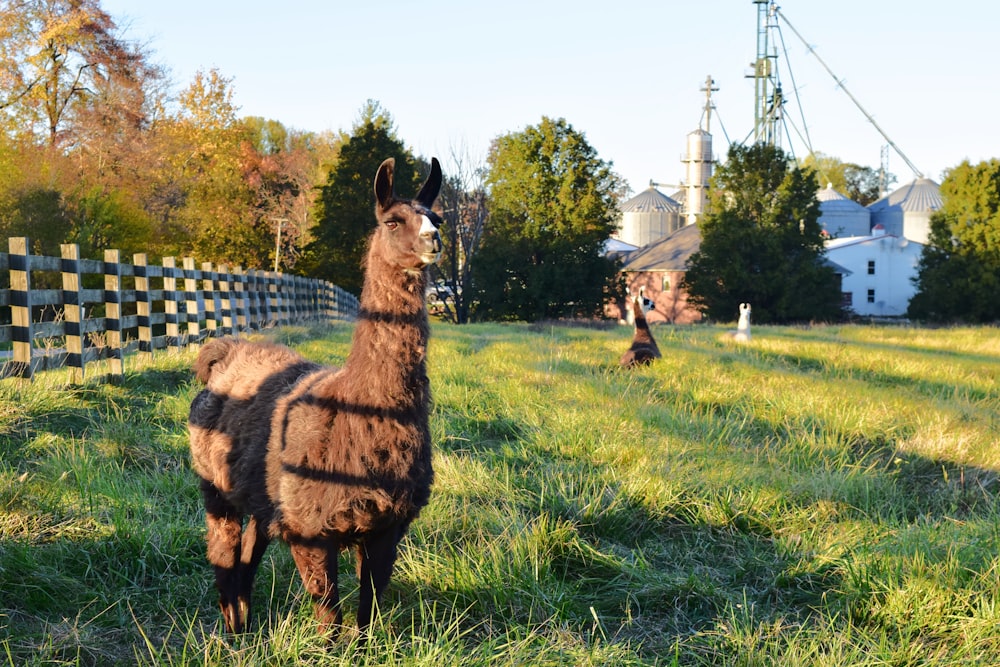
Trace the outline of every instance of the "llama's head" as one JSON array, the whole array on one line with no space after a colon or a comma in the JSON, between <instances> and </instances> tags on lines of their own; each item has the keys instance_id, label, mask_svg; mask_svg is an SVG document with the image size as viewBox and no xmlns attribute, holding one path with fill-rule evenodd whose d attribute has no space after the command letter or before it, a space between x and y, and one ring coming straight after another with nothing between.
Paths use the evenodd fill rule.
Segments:
<instances>
[{"instance_id":1,"label":"llama's head","mask_svg":"<svg viewBox=\"0 0 1000 667\"><path fill-rule=\"evenodd\" d=\"M645 287L641 286L638 291L638 292L632 295L633 307L634 314L640 314L645 315L649 312L655 309L655 301L645 296Z\"/></svg>"},{"instance_id":2,"label":"llama's head","mask_svg":"<svg viewBox=\"0 0 1000 667\"><path fill-rule=\"evenodd\" d=\"M393 190L394 158L388 158L380 165L374 181L374 189L376 200L375 212L378 225L372 241L373 248L377 247L383 259L407 272L418 273L428 266L439 261L443 245L438 230L443 220L430 209L439 192L442 181L442 173L438 160L432 157L430 174L414 199L410 200L397 198Z\"/></svg>"}]
</instances>

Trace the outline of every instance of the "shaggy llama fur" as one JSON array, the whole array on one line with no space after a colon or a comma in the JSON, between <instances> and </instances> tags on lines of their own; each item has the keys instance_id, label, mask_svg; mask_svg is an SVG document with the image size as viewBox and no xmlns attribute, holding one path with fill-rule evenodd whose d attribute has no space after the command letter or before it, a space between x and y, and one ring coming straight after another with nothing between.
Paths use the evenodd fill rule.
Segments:
<instances>
[{"instance_id":1,"label":"shaggy llama fur","mask_svg":"<svg viewBox=\"0 0 1000 667\"><path fill-rule=\"evenodd\" d=\"M414 200L397 199L393 192L394 159L381 164L375 180L377 226L369 242L359 316L349 354L342 368L320 366L279 345L226 338L211 341L201 349L194 369L206 387L192 402L189 424L193 468L200 477L206 511L208 559L214 566L222 614L228 631L240 632L248 628L253 578L269 541L276 536L287 542L322 629L337 630L342 624L337 565L339 550L355 546L360 591L357 624L365 632L390 578L400 540L429 498L433 477L428 419L430 389L425 367L430 326L424 300L427 267L440 257L439 217L430 210L443 179L437 159L433 159L430 176Z\"/></svg>"}]
</instances>

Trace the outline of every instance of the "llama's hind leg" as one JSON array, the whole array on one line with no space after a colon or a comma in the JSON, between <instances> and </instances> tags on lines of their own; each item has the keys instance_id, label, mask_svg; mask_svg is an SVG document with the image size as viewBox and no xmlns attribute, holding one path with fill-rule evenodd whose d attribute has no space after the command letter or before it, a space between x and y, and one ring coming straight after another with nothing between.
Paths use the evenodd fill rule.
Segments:
<instances>
[{"instance_id":1,"label":"llama's hind leg","mask_svg":"<svg viewBox=\"0 0 1000 667\"><path fill-rule=\"evenodd\" d=\"M239 615L243 620L243 630L249 629L251 614L251 596L255 576L262 558L269 543L266 524L258 521L255 517L251 516L243 532L240 559L238 567L237 596L236 602Z\"/></svg>"},{"instance_id":2,"label":"llama's hind leg","mask_svg":"<svg viewBox=\"0 0 1000 667\"><path fill-rule=\"evenodd\" d=\"M402 536L402 530L393 528L382 533L370 537L357 546L357 572L360 589L359 594L358 627L363 632L367 631L375 613L381 596L389 582L397 555L397 546Z\"/></svg>"},{"instance_id":3,"label":"llama's hind leg","mask_svg":"<svg viewBox=\"0 0 1000 667\"><path fill-rule=\"evenodd\" d=\"M243 516L233 505L226 500L212 483L203 479L201 485L206 511L207 530L206 535L208 561L214 566L216 585L219 595L219 603L227 631L240 634L245 628L245 614L247 610L240 603L240 594L242 587L242 565L241 558L242 522Z\"/></svg>"},{"instance_id":4,"label":"llama's hind leg","mask_svg":"<svg viewBox=\"0 0 1000 667\"><path fill-rule=\"evenodd\" d=\"M339 542L333 539L313 540L292 539L286 538L290 545L290 550L306 589L314 601L314 612L322 632L329 632L335 637L342 625L342 611L339 597L338 576L338 564Z\"/></svg>"}]
</instances>

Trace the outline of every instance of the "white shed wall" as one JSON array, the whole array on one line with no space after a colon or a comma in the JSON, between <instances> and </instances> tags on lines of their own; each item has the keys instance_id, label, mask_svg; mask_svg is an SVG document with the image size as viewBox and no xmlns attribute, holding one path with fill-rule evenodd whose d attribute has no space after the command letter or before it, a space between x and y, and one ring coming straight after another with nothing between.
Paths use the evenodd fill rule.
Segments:
<instances>
[{"instance_id":1,"label":"white shed wall","mask_svg":"<svg viewBox=\"0 0 1000 667\"><path fill-rule=\"evenodd\" d=\"M917 266L924 245L901 237L885 234L886 235L840 239L827 244L827 255L830 260L850 270L852 274L842 277L842 291L851 295L850 307L856 314L864 316L905 316L909 302L916 290L910 279L917 275ZM874 273L869 274L869 262L874 262ZM869 302L869 290L873 290L873 301Z\"/></svg>"}]
</instances>

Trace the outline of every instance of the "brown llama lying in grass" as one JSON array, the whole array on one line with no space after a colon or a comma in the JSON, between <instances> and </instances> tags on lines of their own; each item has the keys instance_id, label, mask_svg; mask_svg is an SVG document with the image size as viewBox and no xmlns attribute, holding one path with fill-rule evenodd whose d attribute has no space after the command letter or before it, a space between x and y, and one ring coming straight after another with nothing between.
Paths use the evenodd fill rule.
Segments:
<instances>
[{"instance_id":1,"label":"brown llama lying in grass","mask_svg":"<svg viewBox=\"0 0 1000 667\"><path fill-rule=\"evenodd\" d=\"M619 362L620 366L628 368L650 364L653 360L662 357L644 314L655 308L655 303L644 296L644 288L640 287L638 293L632 296L632 309L634 317L634 334L631 346L622 356Z\"/></svg>"},{"instance_id":2,"label":"brown llama lying in grass","mask_svg":"<svg viewBox=\"0 0 1000 667\"><path fill-rule=\"evenodd\" d=\"M206 511L208 560L213 564L225 627L236 634L248 628L254 576L269 541L276 536L287 541L322 630L336 631L343 625L338 583L338 554L343 548L355 547L360 587L357 626L366 632L396 561L398 543L429 498L433 477L428 419L430 391L426 368L429 327L425 304L426 268L440 258L441 242L437 229L442 220L430 210L443 180L438 160L433 159L430 175L414 200L397 199L393 191L394 159L384 160L374 181L377 226L369 242L359 314L350 351L343 368L322 367L281 346L226 338L214 340L202 347L195 365L196 376L207 386L192 402L189 424L193 468L200 477Z\"/></svg>"}]
</instances>

